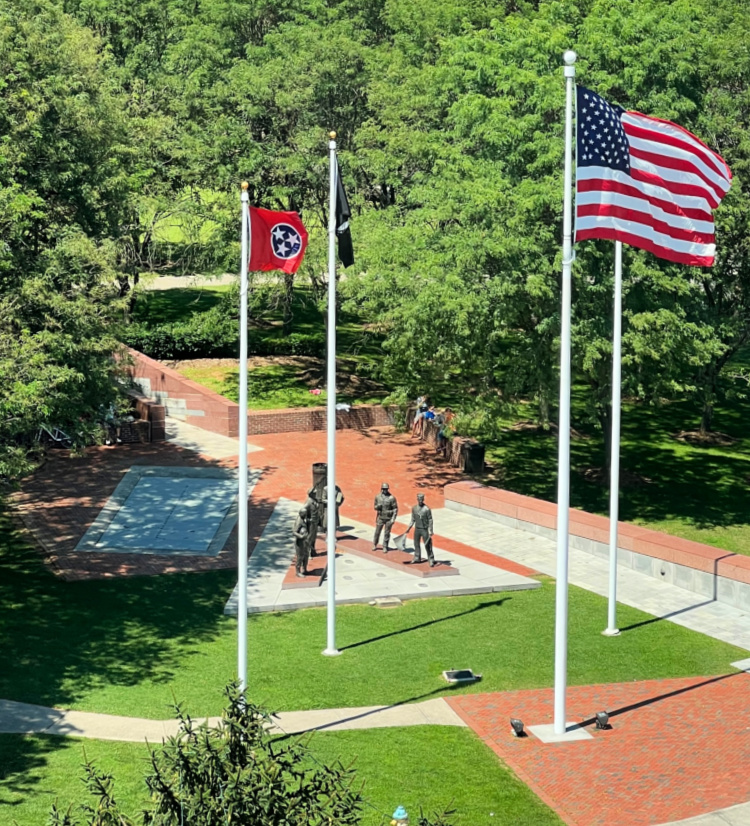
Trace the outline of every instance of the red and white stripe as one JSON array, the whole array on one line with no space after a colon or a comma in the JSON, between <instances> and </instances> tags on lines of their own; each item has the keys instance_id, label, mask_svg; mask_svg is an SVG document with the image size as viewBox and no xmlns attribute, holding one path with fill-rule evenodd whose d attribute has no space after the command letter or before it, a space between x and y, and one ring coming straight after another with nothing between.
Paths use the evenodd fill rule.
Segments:
<instances>
[{"instance_id":1,"label":"red and white stripe","mask_svg":"<svg viewBox=\"0 0 750 826\"><path fill-rule=\"evenodd\" d=\"M688 131L670 122L648 117L636 112L626 112L621 119L629 142L630 156L630 173L603 166L580 166L577 171L576 190L576 241L594 238L616 240L651 252L657 256L675 262L699 266L712 266L715 256L714 221L712 211L718 206L731 184L731 173L725 161Z\"/></svg>"}]
</instances>

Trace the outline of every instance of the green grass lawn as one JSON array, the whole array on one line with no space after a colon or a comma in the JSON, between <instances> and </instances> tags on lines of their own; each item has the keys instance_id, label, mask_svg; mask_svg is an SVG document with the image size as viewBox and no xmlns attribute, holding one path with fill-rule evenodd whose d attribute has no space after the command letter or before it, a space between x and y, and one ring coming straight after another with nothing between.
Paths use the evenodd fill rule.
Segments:
<instances>
[{"instance_id":1,"label":"green grass lawn","mask_svg":"<svg viewBox=\"0 0 750 826\"><path fill-rule=\"evenodd\" d=\"M30 736L2 734L0 738L0 822L5 826L43 826L46 822L53 802L65 810L70 804L92 803L82 783L84 755L95 763L99 769L112 773L115 779L115 796L129 815L137 815L149 798L142 779L147 768L148 751L145 744L112 742L48 736Z\"/></svg>"},{"instance_id":2,"label":"green grass lawn","mask_svg":"<svg viewBox=\"0 0 750 826\"><path fill-rule=\"evenodd\" d=\"M144 290L138 294L133 311L133 320L151 327L163 324L185 321L195 314L206 311L217 305L224 294L230 289L229 285L214 284L209 277L202 285L186 288L174 288L167 290Z\"/></svg>"},{"instance_id":3,"label":"green grass lawn","mask_svg":"<svg viewBox=\"0 0 750 826\"><path fill-rule=\"evenodd\" d=\"M658 407L629 403L622 405L621 469L644 480L640 483L622 485L620 501L620 519L719 547L732 552L750 554L750 433L746 425L747 401L737 400L718 407L715 427L736 440L728 447L701 447L677 440L674 436L681 431L697 430L698 417L694 406L686 402L671 402ZM489 447L487 457L496 467L495 482L510 490L552 501L556 500L557 439L555 433L507 431L498 442ZM585 478L584 469L604 466L603 438L582 418L583 392L579 386L574 393L573 426L587 438L571 440L571 505L607 516L609 507L609 486Z\"/></svg>"},{"instance_id":4,"label":"green grass lawn","mask_svg":"<svg viewBox=\"0 0 750 826\"><path fill-rule=\"evenodd\" d=\"M310 389L299 377L299 368L292 364L271 364L248 369L248 409L261 410L326 406L327 394L324 390L319 396L311 394ZM238 366L204 364L206 365L181 365L179 370L182 375L236 402L239 402L239 370ZM337 401L352 404L370 404L379 402L384 398L385 392L378 395L366 393L355 394L340 392L337 396Z\"/></svg>"},{"instance_id":5,"label":"green grass lawn","mask_svg":"<svg viewBox=\"0 0 750 826\"><path fill-rule=\"evenodd\" d=\"M456 809L455 826L545 826L562 823L556 815L544 804L469 730L447 727L417 727L322 733L316 733L309 742L313 756L324 764L340 758L345 765L354 762L360 783L364 781L362 826L381 826L399 803L405 806L414 819L422 806L427 814L451 807ZM101 769L112 773L115 779L115 795L127 815L136 816L147 804L148 796L142 779L146 769L146 745L38 736L0 735L0 821L5 826L39 826L44 823L52 802L64 805L91 802L80 780L84 753Z\"/></svg>"},{"instance_id":6,"label":"green grass lawn","mask_svg":"<svg viewBox=\"0 0 750 826\"><path fill-rule=\"evenodd\" d=\"M159 719L168 716L173 697L186 702L194 714L218 714L222 703L218 690L235 677L236 621L221 614L236 579L233 571L65 583L55 578L5 520L0 527L0 658L0 698L64 707ZM344 654L334 659L320 656L326 640L325 609L251 616L248 623L249 687L253 700L276 710L412 702L457 691L470 692L551 686L553 678L554 584L549 581L535 591L410 601L399 609L383 610L367 605L340 606L337 612L337 641ZM606 599L571 587L570 609L569 680L574 684L727 673L731 662L746 657L746 652L622 605L617 619L624 633L615 640L600 636L606 620ZM475 686L451 690L439 676L444 669L470 667L485 677Z\"/></svg>"}]
</instances>

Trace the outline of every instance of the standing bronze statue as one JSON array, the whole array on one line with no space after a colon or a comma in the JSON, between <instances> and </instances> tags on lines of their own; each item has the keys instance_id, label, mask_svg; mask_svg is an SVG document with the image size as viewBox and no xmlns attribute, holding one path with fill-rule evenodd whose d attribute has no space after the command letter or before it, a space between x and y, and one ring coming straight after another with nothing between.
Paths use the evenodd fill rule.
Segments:
<instances>
[{"instance_id":1,"label":"standing bronze statue","mask_svg":"<svg viewBox=\"0 0 750 826\"><path fill-rule=\"evenodd\" d=\"M321 500L321 520L320 524L323 531L327 534L328 510L328 504L327 485L323 488ZM340 522L339 509L345 500L340 487L336 484L335 488L336 492L336 529L340 528Z\"/></svg>"},{"instance_id":2,"label":"standing bronze statue","mask_svg":"<svg viewBox=\"0 0 750 826\"><path fill-rule=\"evenodd\" d=\"M386 554L389 549L389 544L392 526L397 518L398 510L398 504L396 498L390 493L388 483L383 483L381 487L381 493L376 496L374 502L374 508L377 514L375 531L373 543L373 550L377 550L377 548L381 533L384 529L383 549Z\"/></svg>"},{"instance_id":3,"label":"standing bronze statue","mask_svg":"<svg viewBox=\"0 0 750 826\"><path fill-rule=\"evenodd\" d=\"M414 541L414 557L406 564L413 564L422 562L421 553L421 547L423 543L430 567L434 567L435 563L432 546L433 526L433 520L431 510L424 502L425 498L423 494L417 494L417 504L411 510L411 521L407 529L407 533L415 526Z\"/></svg>"},{"instance_id":4,"label":"standing bronze statue","mask_svg":"<svg viewBox=\"0 0 750 826\"><path fill-rule=\"evenodd\" d=\"M318 498L318 491L314 487L309 489L308 493L308 497L305 503L304 508L307 514L307 526L309 537L310 554L312 557L316 556L316 544L318 528L320 523L321 515L320 502Z\"/></svg>"},{"instance_id":5,"label":"standing bronze statue","mask_svg":"<svg viewBox=\"0 0 750 826\"><path fill-rule=\"evenodd\" d=\"M309 558L310 550L308 524L308 511L303 507L299 511L295 521L293 529L295 549L295 566L296 576L303 577L308 574L307 565Z\"/></svg>"}]
</instances>

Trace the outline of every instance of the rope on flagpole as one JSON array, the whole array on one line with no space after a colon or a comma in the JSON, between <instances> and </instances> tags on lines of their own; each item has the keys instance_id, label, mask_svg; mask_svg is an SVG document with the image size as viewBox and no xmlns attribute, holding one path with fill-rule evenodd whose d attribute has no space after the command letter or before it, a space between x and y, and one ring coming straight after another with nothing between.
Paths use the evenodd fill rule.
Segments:
<instances>
[{"instance_id":1,"label":"rope on flagpole","mask_svg":"<svg viewBox=\"0 0 750 826\"><path fill-rule=\"evenodd\" d=\"M620 428L621 414L621 350L622 328L622 242L618 240L615 244L615 276L613 318L612 389L610 476L609 577L608 602L608 619L607 628L602 632L604 636L617 636L621 633L617 627L616 612L617 577L617 560L619 501Z\"/></svg>"}]
</instances>

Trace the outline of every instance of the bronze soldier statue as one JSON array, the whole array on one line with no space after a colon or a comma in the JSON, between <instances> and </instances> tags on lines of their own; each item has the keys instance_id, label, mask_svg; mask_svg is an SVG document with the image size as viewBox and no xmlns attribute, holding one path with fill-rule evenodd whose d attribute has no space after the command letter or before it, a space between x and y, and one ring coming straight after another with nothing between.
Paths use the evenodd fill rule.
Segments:
<instances>
[{"instance_id":1,"label":"bronze soldier statue","mask_svg":"<svg viewBox=\"0 0 750 826\"><path fill-rule=\"evenodd\" d=\"M308 497L305 503L304 508L307 514L307 528L309 536L308 540L310 551L310 556L316 556L316 544L318 528L320 523L321 515L320 503L317 490L313 487L308 490Z\"/></svg>"},{"instance_id":2,"label":"bronze soldier statue","mask_svg":"<svg viewBox=\"0 0 750 826\"><path fill-rule=\"evenodd\" d=\"M430 567L434 567L435 563L432 546L433 522L431 510L424 502L424 494L417 494L417 504L411 510L411 521L407 529L407 534L414 525L415 529L414 540L414 558L407 564L414 564L422 562L421 555L421 544L423 544L428 558Z\"/></svg>"},{"instance_id":3,"label":"bronze soldier statue","mask_svg":"<svg viewBox=\"0 0 750 826\"><path fill-rule=\"evenodd\" d=\"M304 507L299 510L298 516L296 517L293 529L295 548L295 566L296 576L303 577L308 574L307 566L310 550L309 542L308 519L307 511Z\"/></svg>"},{"instance_id":4,"label":"bronze soldier statue","mask_svg":"<svg viewBox=\"0 0 750 826\"><path fill-rule=\"evenodd\" d=\"M328 509L327 485L323 487L321 502L321 522L320 522L322 530L327 533ZM335 485L336 495L336 529L340 528L340 522L339 509L345 500L342 492L339 486Z\"/></svg>"},{"instance_id":5,"label":"bronze soldier statue","mask_svg":"<svg viewBox=\"0 0 750 826\"><path fill-rule=\"evenodd\" d=\"M381 487L381 493L376 496L374 502L374 508L377 514L375 531L373 543L373 550L377 550L379 540L381 532L384 528L384 536L383 549L386 554L389 549L389 544L392 526L397 518L398 510L398 504L396 498L390 493L388 483L383 483Z\"/></svg>"}]
</instances>

